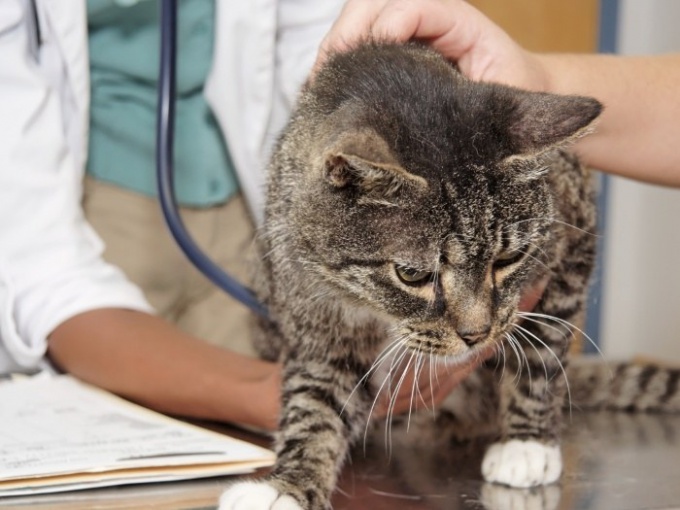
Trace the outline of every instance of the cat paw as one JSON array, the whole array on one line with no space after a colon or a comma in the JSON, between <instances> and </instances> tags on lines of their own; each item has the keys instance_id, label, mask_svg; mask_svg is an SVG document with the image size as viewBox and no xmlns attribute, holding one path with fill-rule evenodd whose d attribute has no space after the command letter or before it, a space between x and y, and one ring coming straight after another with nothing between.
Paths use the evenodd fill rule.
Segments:
<instances>
[{"instance_id":1,"label":"cat paw","mask_svg":"<svg viewBox=\"0 0 680 510\"><path fill-rule=\"evenodd\" d=\"M237 483L228 488L222 495L219 502L218 510L304 510L293 497L281 493L278 489L271 485L264 482L258 482L248 481Z\"/></svg>"},{"instance_id":2,"label":"cat paw","mask_svg":"<svg viewBox=\"0 0 680 510\"><path fill-rule=\"evenodd\" d=\"M562 461L560 448L556 445L547 445L537 441L510 440L506 442L492 444L485 455L482 465L482 473L486 481L497 483L519 488L526 488L553 483L559 479L562 469Z\"/></svg>"}]
</instances>

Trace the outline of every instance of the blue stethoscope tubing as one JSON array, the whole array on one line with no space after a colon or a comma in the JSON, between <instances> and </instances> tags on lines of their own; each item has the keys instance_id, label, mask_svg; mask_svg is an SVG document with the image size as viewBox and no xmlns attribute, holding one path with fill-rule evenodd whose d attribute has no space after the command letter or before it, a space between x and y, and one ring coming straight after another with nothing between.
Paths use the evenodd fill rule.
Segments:
<instances>
[{"instance_id":1,"label":"blue stethoscope tubing","mask_svg":"<svg viewBox=\"0 0 680 510\"><path fill-rule=\"evenodd\" d=\"M240 302L262 317L267 317L267 310L251 290L244 286L213 262L201 249L188 232L181 218L174 193L173 182L174 111L175 107L177 7L177 0L161 0L160 9L160 66L158 86L158 103L156 133L156 170L159 200L165 221L173 237L180 248L197 269L216 285Z\"/></svg>"}]
</instances>

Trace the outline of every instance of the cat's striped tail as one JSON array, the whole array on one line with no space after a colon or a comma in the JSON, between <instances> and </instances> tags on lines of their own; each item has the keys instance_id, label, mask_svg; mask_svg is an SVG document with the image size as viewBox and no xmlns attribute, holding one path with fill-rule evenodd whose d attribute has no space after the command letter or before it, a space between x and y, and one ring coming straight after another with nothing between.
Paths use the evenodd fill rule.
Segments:
<instances>
[{"instance_id":1,"label":"cat's striped tail","mask_svg":"<svg viewBox=\"0 0 680 510\"><path fill-rule=\"evenodd\" d=\"M575 409L594 410L611 410L631 412L647 412L680 413L680 367L672 368L649 362L630 362L610 363L584 358L576 358L571 360L567 368L572 404Z\"/></svg>"}]
</instances>

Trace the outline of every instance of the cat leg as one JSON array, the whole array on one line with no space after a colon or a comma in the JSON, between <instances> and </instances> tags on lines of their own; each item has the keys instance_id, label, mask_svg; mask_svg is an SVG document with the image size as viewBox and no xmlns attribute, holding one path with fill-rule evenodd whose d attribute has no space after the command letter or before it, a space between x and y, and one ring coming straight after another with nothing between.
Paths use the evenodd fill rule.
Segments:
<instances>
[{"instance_id":1,"label":"cat leg","mask_svg":"<svg viewBox=\"0 0 680 510\"><path fill-rule=\"evenodd\" d=\"M534 315L527 316L523 322L517 325L512 335L517 353L516 359L508 360L515 368L507 371L500 380L500 416L501 440L488 449L483 462L482 471L486 480L516 487L529 487L553 483L558 480L562 469L562 462L559 441L564 397L568 388L565 371L566 357L572 334L565 321L576 322L583 308L584 293L565 295L568 286L557 275L546 290L543 300ZM558 318L554 320L542 318L542 314Z\"/></svg>"},{"instance_id":2,"label":"cat leg","mask_svg":"<svg viewBox=\"0 0 680 510\"><path fill-rule=\"evenodd\" d=\"M500 483L514 487L525 488L553 483L558 480L562 469L562 462L559 441L559 431L561 420L562 397L564 385L558 359L546 360L547 349L539 349L543 362L538 361L539 355L536 351L532 354L525 350L520 356L526 356L519 376L514 376L508 371L501 379L500 402L500 419L501 439L490 446L485 455L482 465L482 473L486 481Z\"/></svg>"},{"instance_id":3,"label":"cat leg","mask_svg":"<svg viewBox=\"0 0 680 510\"><path fill-rule=\"evenodd\" d=\"M357 362L349 359L332 359L332 354L327 354L328 360L299 359L287 360L283 378L283 404L282 417L276 443L277 461L271 473L262 481L251 481L238 483L229 488L221 498L219 510L320 510L328 507L330 498L337 481L337 476L351 444L365 423L368 398L366 389L362 386L351 394L360 379L352 368L357 368Z\"/></svg>"},{"instance_id":4,"label":"cat leg","mask_svg":"<svg viewBox=\"0 0 680 510\"><path fill-rule=\"evenodd\" d=\"M500 392L501 440L488 449L482 467L483 475L487 480L517 487L530 487L555 482L561 474L562 464L559 441L564 397L569 392L565 369L567 352L572 338L573 324L579 324L584 313L588 282L595 261L595 238L591 233L595 228L595 216L594 201L588 173L584 171L573 156L564 152L552 174L561 214L560 229L556 231L556 238L562 238L565 242L556 248L554 260L560 261L551 267L550 281L535 312L518 314L523 319L511 333L519 359L515 360L520 376L515 382L510 375L502 377Z\"/></svg>"}]
</instances>

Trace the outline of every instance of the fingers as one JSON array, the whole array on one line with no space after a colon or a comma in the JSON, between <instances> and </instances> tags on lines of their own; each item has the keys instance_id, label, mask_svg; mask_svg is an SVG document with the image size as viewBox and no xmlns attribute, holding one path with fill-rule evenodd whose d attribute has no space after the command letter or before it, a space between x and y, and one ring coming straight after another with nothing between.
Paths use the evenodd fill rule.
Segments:
<instances>
[{"instance_id":1,"label":"fingers","mask_svg":"<svg viewBox=\"0 0 680 510\"><path fill-rule=\"evenodd\" d=\"M405 41L413 39L425 40L451 60L456 61L476 45L479 35L479 23L483 18L479 12L461 0L391 0L381 11L375 20L371 28L371 34L374 38L401 41Z\"/></svg>"},{"instance_id":2,"label":"fingers","mask_svg":"<svg viewBox=\"0 0 680 510\"><path fill-rule=\"evenodd\" d=\"M331 29L322 42L321 48L325 50L341 51L345 50L357 41L368 37L371 33L374 24L385 6L391 0L349 0L343 8L338 18L333 25Z\"/></svg>"},{"instance_id":3,"label":"fingers","mask_svg":"<svg viewBox=\"0 0 680 510\"><path fill-rule=\"evenodd\" d=\"M359 41L367 39L388 40L400 42L416 39L425 42L455 63L460 71L469 78L476 81L490 81L538 91L547 89L548 84L547 71L541 61L534 55L524 50L497 25L465 0L348 0L335 23L321 44L312 73L312 78L331 53L348 50Z\"/></svg>"},{"instance_id":4,"label":"fingers","mask_svg":"<svg viewBox=\"0 0 680 510\"><path fill-rule=\"evenodd\" d=\"M345 51L351 47L355 42L368 37L371 32L371 28L382 9L390 0L348 0L344 6L339 16L321 43L312 72L314 74L331 53Z\"/></svg>"},{"instance_id":5,"label":"fingers","mask_svg":"<svg viewBox=\"0 0 680 510\"><path fill-rule=\"evenodd\" d=\"M345 5L339 17L321 44L314 68L317 69L331 53L346 50L358 41L369 38L402 42L414 39L425 40L452 60L456 61L474 47L480 36L480 26L489 21L475 9L462 0L349 0Z\"/></svg>"}]
</instances>

